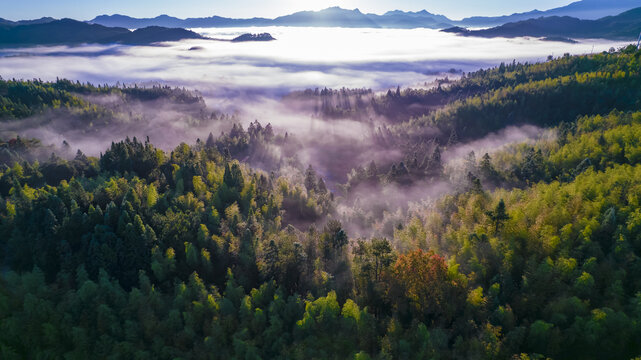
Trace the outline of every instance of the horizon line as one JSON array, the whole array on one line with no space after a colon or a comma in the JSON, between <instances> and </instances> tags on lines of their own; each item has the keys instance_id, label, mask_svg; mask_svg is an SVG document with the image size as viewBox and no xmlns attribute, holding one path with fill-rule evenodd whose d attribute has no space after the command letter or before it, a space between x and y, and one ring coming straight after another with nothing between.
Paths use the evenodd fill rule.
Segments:
<instances>
[{"instance_id":1,"label":"horizon line","mask_svg":"<svg viewBox=\"0 0 641 360\"><path fill-rule=\"evenodd\" d=\"M509 14L502 13L497 15L471 15L459 18L452 18L447 15L443 14L434 13L424 8L419 10L406 10L398 9L388 10L382 13L372 12L363 12L358 7L351 9L338 6L331 6L317 10L301 10L273 17L254 16L248 17L237 17L220 15L214 14L206 16L194 17L179 17L163 13L153 16L146 16L140 17L128 15L121 13L114 13L110 14L106 13L97 14L90 19L77 19L66 17L60 18L56 18L52 16L43 16L36 18L27 19L23 18L19 19L13 18L9 18L0 16L1 19L17 22L18 21L23 21L38 20L44 18L53 18L58 20L67 18L79 21L87 22L101 16L124 16L136 19L152 19L164 16L175 18L180 20L195 19L218 17L241 20L250 19L264 19L273 20L277 18L303 12L319 12L331 9L338 9L350 11L357 11L365 15L375 15L382 16L388 13L398 11L406 13L415 13L426 12L435 16L443 16L452 21L460 21L467 18L476 17L496 17L509 16L517 14L526 14L532 12L542 12L555 9L566 6L575 2L580 2L584 0L572 1L565 5L544 10L534 9L521 12L516 12Z\"/></svg>"}]
</instances>

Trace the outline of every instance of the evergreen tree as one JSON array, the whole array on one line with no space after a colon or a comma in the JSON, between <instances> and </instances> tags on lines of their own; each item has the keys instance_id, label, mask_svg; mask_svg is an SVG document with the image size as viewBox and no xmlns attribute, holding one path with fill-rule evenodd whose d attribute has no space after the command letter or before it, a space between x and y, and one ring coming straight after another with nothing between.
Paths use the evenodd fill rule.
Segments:
<instances>
[{"instance_id":1,"label":"evergreen tree","mask_svg":"<svg viewBox=\"0 0 641 360\"><path fill-rule=\"evenodd\" d=\"M311 164L310 164L305 172L305 175L304 184L308 192L315 191L317 191L317 183L318 185L317 175Z\"/></svg>"},{"instance_id":2,"label":"evergreen tree","mask_svg":"<svg viewBox=\"0 0 641 360\"><path fill-rule=\"evenodd\" d=\"M486 213L492 222L494 227L494 232L497 233L504 222L510 219L509 215L507 214L506 207L505 203L503 199L501 199L493 211L489 211Z\"/></svg>"},{"instance_id":3,"label":"evergreen tree","mask_svg":"<svg viewBox=\"0 0 641 360\"><path fill-rule=\"evenodd\" d=\"M212 133L210 132L206 140L206 142L205 144L206 148L214 148L216 145L215 139Z\"/></svg>"}]
</instances>

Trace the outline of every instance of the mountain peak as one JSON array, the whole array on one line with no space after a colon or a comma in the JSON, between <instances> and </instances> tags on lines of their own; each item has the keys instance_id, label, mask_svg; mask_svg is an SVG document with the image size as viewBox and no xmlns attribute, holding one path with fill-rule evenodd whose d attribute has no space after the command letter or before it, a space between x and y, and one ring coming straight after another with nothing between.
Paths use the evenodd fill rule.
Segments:
<instances>
[{"instance_id":1,"label":"mountain peak","mask_svg":"<svg viewBox=\"0 0 641 360\"><path fill-rule=\"evenodd\" d=\"M349 12L350 10L342 8L343 7L337 6L333 6L325 9L319 11L319 12L328 11L334 11L339 12L337 11L344 12ZM356 8L355 10L357 10Z\"/></svg>"},{"instance_id":2,"label":"mountain peak","mask_svg":"<svg viewBox=\"0 0 641 360\"><path fill-rule=\"evenodd\" d=\"M350 12L362 14L362 13L358 8L352 9L353 10L343 8L339 6L333 6L317 11L320 12Z\"/></svg>"}]
</instances>

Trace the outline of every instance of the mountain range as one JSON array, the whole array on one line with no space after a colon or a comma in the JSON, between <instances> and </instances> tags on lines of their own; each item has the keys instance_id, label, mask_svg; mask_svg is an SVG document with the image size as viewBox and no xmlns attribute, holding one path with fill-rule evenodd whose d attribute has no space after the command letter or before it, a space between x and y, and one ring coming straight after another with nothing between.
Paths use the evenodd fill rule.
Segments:
<instances>
[{"instance_id":1,"label":"mountain range","mask_svg":"<svg viewBox=\"0 0 641 360\"><path fill-rule=\"evenodd\" d=\"M10 26L29 25L46 23L51 22L57 20L51 17L43 17L43 18L31 20L12 21L0 18L0 26Z\"/></svg>"},{"instance_id":2,"label":"mountain range","mask_svg":"<svg viewBox=\"0 0 641 360\"><path fill-rule=\"evenodd\" d=\"M641 0L585 0L574 2L568 5L544 11L534 10L529 12L519 13L504 16L490 17L470 17L451 23L454 25L470 27L491 27L501 25L508 23L543 17L559 16L560 17L567 16L587 20L594 20L609 16L616 15L637 7L641 7Z\"/></svg>"},{"instance_id":3,"label":"mountain range","mask_svg":"<svg viewBox=\"0 0 641 360\"><path fill-rule=\"evenodd\" d=\"M271 19L264 18L236 19L217 16L202 18L194 18L180 19L166 15L162 15L154 18L135 18L123 15L101 15L88 22L108 26L123 27L133 29L152 25L159 26L188 28L221 27L275 26L310 27L333 27L368 28L442 28L451 26L452 22L447 17L430 13L424 10L419 12L390 11L382 15L362 13L359 9L349 10L338 7L332 7L319 11L303 11Z\"/></svg>"},{"instance_id":4,"label":"mountain range","mask_svg":"<svg viewBox=\"0 0 641 360\"><path fill-rule=\"evenodd\" d=\"M500 17L475 17L454 21L442 15L433 14L427 11L409 12L397 10L380 15L363 13L357 9L349 10L333 7L318 11L304 11L271 19L261 18L233 19L216 16L203 18L180 19L164 15L154 18L138 19L122 15L103 15L87 22L65 19L44 18L33 20L13 21L0 19L0 46L16 46L95 43L114 43L144 45L157 42L204 38L202 36L184 28L264 26L381 28L432 28L468 36L491 37L518 37L522 36L545 37L551 39L588 38L635 39L641 29L641 0L585 0L543 12L537 11ZM469 30L463 27L479 27L493 22L501 25L479 30ZM619 15L590 19L595 16L613 12ZM636 9L625 9L635 5ZM618 14L621 9L628 10Z\"/></svg>"},{"instance_id":5,"label":"mountain range","mask_svg":"<svg viewBox=\"0 0 641 360\"><path fill-rule=\"evenodd\" d=\"M186 28L215 27L279 26L333 27L370 28L428 28L441 29L453 26L476 27L488 27L535 18L551 16L570 16L575 18L592 20L620 13L641 6L641 0L581 0L565 6L543 11L535 10L528 12L496 17L471 17L460 20L453 20L443 15L434 14L424 10L416 12L409 12L397 10L387 12L381 15L361 12L359 9L349 10L338 7L332 7L318 11L303 11L271 19L263 18L236 19L217 16L198 18L181 19L167 15L163 15L153 18L135 18L123 15L101 15L89 21L91 23L132 29L149 26L179 27Z\"/></svg>"},{"instance_id":6,"label":"mountain range","mask_svg":"<svg viewBox=\"0 0 641 360\"><path fill-rule=\"evenodd\" d=\"M87 43L115 43L141 45L164 41L176 41L184 39L198 39L204 37L194 32L179 28L170 28L155 26L146 27L131 31L125 28L115 27L108 27L96 24L91 24L70 19L61 19L63 20L19 22L21 23L4 24L0 22L0 46L13 46L46 45L64 44L69 45Z\"/></svg>"},{"instance_id":7,"label":"mountain range","mask_svg":"<svg viewBox=\"0 0 641 360\"><path fill-rule=\"evenodd\" d=\"M470 30L459 27L454 27L443 31L469 36L486 37L505 37L509 38L526 36L539 37L568 38L600 38L629 40L637 38L641 29L641 7L613 16L609 16L594 20L584 20L567 16L557 16L543 17L504 24L493 28L477 30Z\"/></svg>"}]
</instances>

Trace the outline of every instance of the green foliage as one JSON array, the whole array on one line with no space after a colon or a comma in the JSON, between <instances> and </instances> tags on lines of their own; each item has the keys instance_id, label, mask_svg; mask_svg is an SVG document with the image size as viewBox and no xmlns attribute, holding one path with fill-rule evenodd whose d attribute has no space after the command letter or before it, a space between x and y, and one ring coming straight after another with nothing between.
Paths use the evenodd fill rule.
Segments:
<instances>
[{"instance_id":1,"label":"green foliage","mask_svg":"<svg viewBox=\"0 0 641 360\"><path fill-rule=\"evenodd\" d=\"M58 79L54 82L46 82L39 80L25 81L0 79L0 120L25 118L46 111L66 108L84 109L91 112L90 121L95 116L103 112L82 98L89 95L113 95L120 96L128 100L147 101L163 99L182 104L194 105L203 102L202 98L183 89L176 89L165 86L155 86L151 88L102 86L95 86L89 83L83 84L63 79Z\"/></svg>"},{"instance_id":2,"label":"green foliage","mask_svg":"<svg viewBox=\"0 0 641 360\"><path fill-rule=\"evenodd\" d=\"M72 161L56 157L39 163L24 150L44 147L37 141L18 138L0 144L3 165L0 178L0 358L128 358L437 359L630 359L641 353L641 174L641 116L638 104L638 52L622 53L563 58L537 65L511 64L471 74L449 86L419 94L399 89L372 104L400 104L412 97L461 99L435 115L412 122L412 132L429 123L443 129L451 144L474 133L521 122L556 125L557 135L485 155L478 162L472 153L465 160L468 185L427 205L415 205L407 219L396 217L388 238L350 239L347 231L353 224L336 215L333 196L313 168L300 166L299 180L264 174L232 159L240 154L256 156L269 144L286 141L255 121L247 131L236 124L230 133L193 146L182 144L169 154L135 138L112 144L97 160L78 153ZM54 106L86 106L72 94L113 93L144 99L173 96L187 104L199 100L171 89L99 88L63 81L53 83L1 81L0 91L5 117L26 117ZM446 170L437 140L423 147L423 162L419 154L394 165L394 171L382 170L373 162L350 173L346 190L365 185L382 192L389 184L403 186L418 178L443 181ZM328 104L356 96L323 92Z\"/></svg>"}]
</instances>

